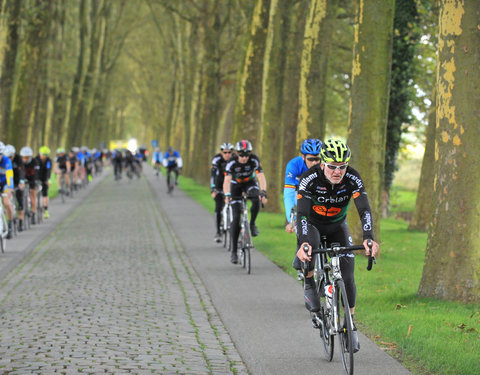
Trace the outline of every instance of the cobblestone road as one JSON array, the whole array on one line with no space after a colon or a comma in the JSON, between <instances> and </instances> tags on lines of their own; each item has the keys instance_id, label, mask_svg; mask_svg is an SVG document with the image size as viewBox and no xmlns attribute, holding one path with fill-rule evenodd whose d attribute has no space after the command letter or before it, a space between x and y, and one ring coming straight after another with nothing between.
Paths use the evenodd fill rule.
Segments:
<instances>
[{"instance_id":1,"label":"cobblestone road","mask_svg":"<svg viewBox=\"0 0 480 375\"><path fill-rule=\"evenodd\" d=\"M116 185L109 175L92 192L76 210L19 265L3 279L0 288L0 374L75 374L79 373L102 374L244 374L248 373L225 328L218 316L204 287L170 228L145 179L130 182L123 180Z\"/></svg>"}]
</instances>

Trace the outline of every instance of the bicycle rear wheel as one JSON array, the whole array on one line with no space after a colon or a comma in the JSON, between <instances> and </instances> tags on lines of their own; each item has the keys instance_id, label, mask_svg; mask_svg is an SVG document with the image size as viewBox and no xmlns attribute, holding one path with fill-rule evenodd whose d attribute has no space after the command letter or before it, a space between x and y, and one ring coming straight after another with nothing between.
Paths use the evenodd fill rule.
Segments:
<instances>
[{"instance_id":1,"label":"bicycle rear wheel","mask_svg":"<svg viewBox=\"0 0 480 375\"><path fill-rule=\"evenodd\" d=\"M337 319L339 330L339 349L341 356L344 369L347 375L353 375L354 371L354 357L352 331L353 333L352 321L345 286L343 280L338 280L334 299L337 309Z\"/></svg>"}]
</instances>

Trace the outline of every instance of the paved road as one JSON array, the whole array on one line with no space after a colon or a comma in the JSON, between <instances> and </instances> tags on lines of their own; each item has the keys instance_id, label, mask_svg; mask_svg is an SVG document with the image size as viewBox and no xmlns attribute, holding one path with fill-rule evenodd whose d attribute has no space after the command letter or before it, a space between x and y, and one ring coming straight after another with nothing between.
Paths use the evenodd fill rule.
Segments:
<instances>
[{"instance_id":1,"label":"paved road","mask_svg":"<svg viewBox=\"0 0 480 375\"><path fill-rule=\"evenodd\" d=\"M24 234L32 237L32 243L19 250L12 247L16 241L9 241L9 250L0 259L0 374L107 373L160 374L343 374L337 355L331 364L321 358L318 335L311 327L299 284L255 250L252 255L253 267L251 275L246 275L242 268L230 264L226 252L212 241L213 216L178 190L167 196L163 177L157 179L150 168L146 168L146 178L129 182L124 180L115 184L110 174L90 188L90 192L67 208L51 206L52 215L62 223L55 229L53 220L46 226ZM363 335L361 339L362 349L356 356L356 374L410 374Z\"/></svg>"}]
</instances>

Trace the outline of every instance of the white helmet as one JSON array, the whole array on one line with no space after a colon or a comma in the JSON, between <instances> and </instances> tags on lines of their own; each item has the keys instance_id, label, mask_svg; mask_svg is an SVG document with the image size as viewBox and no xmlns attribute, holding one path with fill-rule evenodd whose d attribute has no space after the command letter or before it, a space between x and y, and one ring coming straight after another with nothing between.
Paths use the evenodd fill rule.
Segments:
<instances>
[{"instance_id":1,"label":"white helmet","mask_svg":"<svg viewBox=\"0 0 480 375\"><path fill-rule=\"evenodd\" d=\"M5 150L5 146L3 142L0 142L0 155L3 155Z\"/></svg>"},{"instance_id":2,"label":"white helmet","mask_svg":"<svg viewBox=\"0 0 480 375\"><path fill-rule=\"evenodd\" d=\"M4 151L4 155L8 157L10 157L14 155L16 151L14 146L12 145L6 145Z\"/></svg>"},{"instance_id":3,"label":"white helmet","mask_svg":"<svg viewBox=\"0 0 480 375\"><path fill-rule=\"evenodd\" d=\"M29 147L25 146L27 147L23 147L20 151L20 155L23 157L32 157L33 155L33 150Z\"/></svg>"}]
</instances>

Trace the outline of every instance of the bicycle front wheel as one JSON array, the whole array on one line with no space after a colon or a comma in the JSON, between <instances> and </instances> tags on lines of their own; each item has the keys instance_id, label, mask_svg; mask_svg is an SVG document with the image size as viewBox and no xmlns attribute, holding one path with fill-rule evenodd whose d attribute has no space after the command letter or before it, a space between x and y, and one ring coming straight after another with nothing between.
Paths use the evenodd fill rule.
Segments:
<instances>
[{"instance_id":1,"label":"bicycle front wheel","mask_svg":"<svg viewBox=\"0 0 480 375\"><path fill-rule=\"evenodd\" d=\"M323 277L318 279L318 285L320 300L320 311L316 315L319 328L319 333L323 344L324 352L326 358L329 362L333 360L334 346L334 335L331 331L332 326L330 317L333 312L333 310L327 306L326 298L324 290L325 288L325 281Z\"/></svg>"},{"instance_id":2,"label":"bicycle front wheel","mask_svg":"<svg viewBox=\"0 0 480 375\"><path fill-rule=\"evenodd\" d=\"M336 304L337 316L337 321L339 329L339 349L341 356L344 369L347 375L353 375L354 371L354 366L353 333L352 321L345 286L343 280L338 280L337 283L334 300Z\"/></svg>"}]
</instances>

